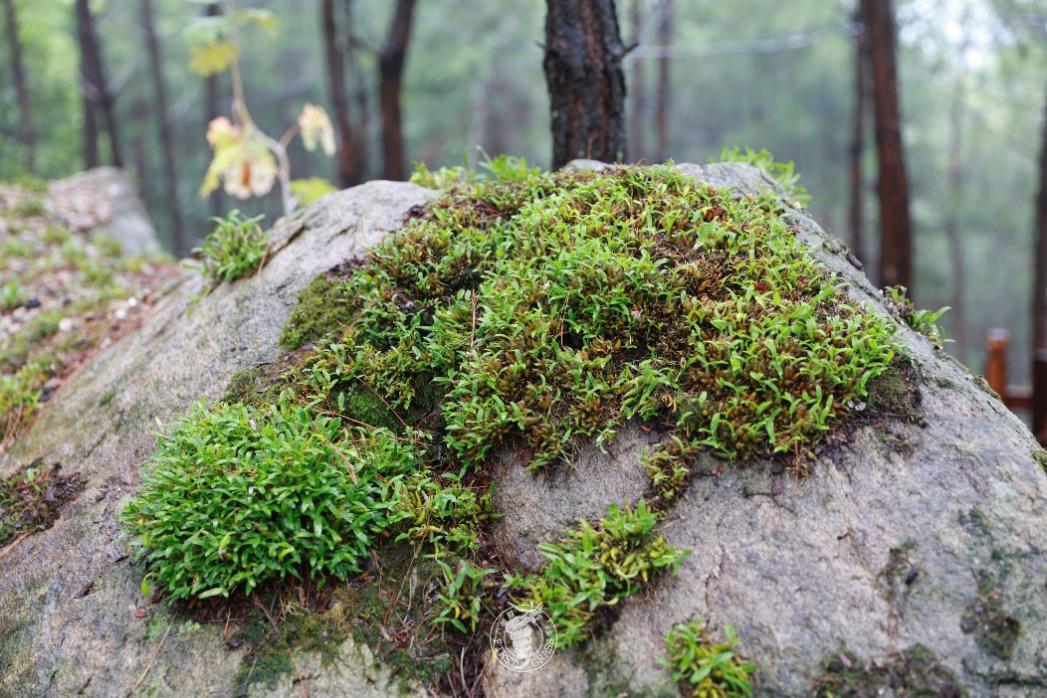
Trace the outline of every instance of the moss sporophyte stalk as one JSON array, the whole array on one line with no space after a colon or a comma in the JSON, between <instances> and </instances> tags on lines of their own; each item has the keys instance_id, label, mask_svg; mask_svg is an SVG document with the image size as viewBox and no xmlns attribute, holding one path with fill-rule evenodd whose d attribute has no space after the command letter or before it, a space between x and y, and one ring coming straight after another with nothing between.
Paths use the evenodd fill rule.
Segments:
<instances>
[{"instance_id":1,"label":"moss sporophyte stalk","mask_svg":"<svg viewBox=\"0 0 1047 698\"><path fill-rule=\"evenodd\" d=\"M490 162L491 177L453 171L421 174L421 180L446 187L441 196L369 254L321 274L303 293L281 336L288 353L279 372L240 377L225 403L198 406L161 441L145 472L142 490L123 518L138 539L152 579L172 598L231 594L284 576L343 579L357 573L363 560L391 538L408 539L443 569L443 589L430 617L448 631L478 632L507 595L520 604L542 603L553 619L562 647L582 642L592 633L592 619L679 564L683 556L656 533L659 517L686 488L696 456L703 451L742 464L757 458L778 459L802 473L813 447L868 395L875 380L894 367L899 349L892 320L846 299L839 280L813 259L785 222L782 202L773 195L741 197L701 185L669 166L613 168L607 171L541 173L511 158ZM645 457L651 485L646 502L609 504L607 515L542 546L546 566L531 575L507 568L491 552L490 459L501 450L515 449L533 472L560 467L583 439L606 444L629 419L647 423L665 435Z\"/></svg>"}]
</instances>

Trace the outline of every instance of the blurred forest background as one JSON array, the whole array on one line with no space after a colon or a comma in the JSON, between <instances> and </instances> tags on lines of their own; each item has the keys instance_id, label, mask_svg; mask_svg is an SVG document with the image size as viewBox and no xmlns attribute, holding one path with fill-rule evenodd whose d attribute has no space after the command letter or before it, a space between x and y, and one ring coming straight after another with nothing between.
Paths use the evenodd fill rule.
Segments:
<instances>
[{"instance_id":1,"label":"blurred forest background","mask_svg":"<svg viewBox=\"0 0 1047 698\"><path fill-rule=\"evenodd\" d=\"M1012 333L1011 363L1014 382L1029 382L1035 205L1047 91L1047 0L896 0L897 72L912 214L915 302L923 307L955 306L943 319L953 353L973 367L981 366L987 329L1006 326ZM331 60L340 65L356 158L351 166L294 144L288 149L295 177L322 177L333 183L409 175L415 161L434 167L476 162L486 153L520 155L535 165L551 166L549 99L542 67L546 4L541 0L261 0L240 5L268 9L278 21L275 29L246 35L240 47L247 102L262 131L277 135L296 120L303 103L322 104L337 122L331 87ZM812 198L808 206L820 223L850 244L875 280L878 237L877 162L868 80L856 81L856 57L863 32L853 0L674 0L617 0L622 40L633 47L624 59L629 160L707 162L731 145L770 149L778 160L793 160ZM241 202L220 191L206 202L197 193L211 156L204 133L211 117L230 113L231 89L227 73L208 79L190 70L189 32L200 17L219 11L214 3L174 0L1 0L5 25L0 82L0 179L67 176L91 163L88 115L99 133L97 163L114 164L116 152L137 183L163 239L172 249L180 231L184 251L210 231L209 217L234 208L275 218L281 213L279 194ZM380 75L395 71L402 56L402 152L397 158L383 141ZM852 221L851 160L858 151L861 171L860 245ZM103 72L101 90L82 77L82 65ZM172 172L165 169L163 121L168 123ZM855 124L855 100L865 93L864 121ZM102 64L94 67L84 41L95 44Z\"/></svg>"}]
</instances>

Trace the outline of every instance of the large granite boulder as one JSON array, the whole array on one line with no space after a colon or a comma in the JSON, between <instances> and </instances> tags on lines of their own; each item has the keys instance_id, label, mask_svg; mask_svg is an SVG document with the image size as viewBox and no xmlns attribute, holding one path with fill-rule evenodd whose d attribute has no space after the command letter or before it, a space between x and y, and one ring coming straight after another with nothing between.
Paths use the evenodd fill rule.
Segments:
<instances>
[{"instance_id":1,"label":"large granite boulder","mask_svg":"<svg viewBox=\"0 0 1047 698\"><path fill-rule=\"evenodd\" d=\"M491 696L674 695L677 688L661 663L666 633L674 623L699 616L718 632L731 625L741 638L739 651L758 664L757 694L808 696L827 659L844 657L846 666L887 668L912 682L932 668L972 695L1038 695L1047 692L1047 482L1037 445L1024 425L975 377L902 322L898 334L913 356L912 418L870 422L822 450L802 480L762 462L728 466L704 456L697 476L659 524L670 545L691 550L678 575L659 578L647 591L627 601L611 623L580 649L558 652L540 672L516 673L489 661L477 686ZM197 623L140 598L141 569L133 564L115 518L139 482L138 466L152 451L157 421L167 423L198 399L220 397L234 371L274 360L280 353L276 339L298 293L314 276L374 246L433 193L412 184L373 182L326 198L303 214L276 226L269 261L257 275L217 289L194 303L205 282L190 272L168 293L142 327L82 367L0 462L4 476L39 458L82 474L87 486L52 526L0 552L0 692L6 695L234 695L245 652L227 642L223 623ZM598 517L610 503L639 500L647 487L640 457L660 436L628 424L609 449L583 448L572 465L546 478L524 471L521 454L501 453L494 470L496 508L507 513L493 535L501 555L522 569L537 565L536 547L586 517ZM331 662L306 649L292 655L296 673L254 693L347 696L422 692L400 682L356 639L347 636ZM852 297L889 314L884 300L838 242L787 201L789 222L817 259L844 278ZM747 194L778 187L759 170L743 165L678 166L696 179Z\"/></svg>"}]
</instances>

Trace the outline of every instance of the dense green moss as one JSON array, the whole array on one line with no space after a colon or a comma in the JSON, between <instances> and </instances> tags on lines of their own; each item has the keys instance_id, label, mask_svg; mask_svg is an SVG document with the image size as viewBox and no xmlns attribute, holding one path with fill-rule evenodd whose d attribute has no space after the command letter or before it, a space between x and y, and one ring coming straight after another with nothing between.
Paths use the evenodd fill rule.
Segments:
<instances>
[{"instance_id":1,"label":"dense green moss","mask_svg":"<svg viewBox=\"0 0 1047 698\"><path fill-rule=\"evenodd\" d=\"M801 456L847 408L868 396L870 383L890 367L896 353L889 321L847 303L834 280L813 261L780 218L780 205L775 198L739 199L702 187L670 168L623 168L608 174L578 173L530 176L520 182L477 183L449 194L376 251L344 281L321 283L325 300L342 286L340 316L353 319L340 329L341 341L318 348L303 371L312 397L326 399L362 382L398 411L412 407L418 385L436 386L442 395L443 440L462 462L478 467L498 445L515 442L527 447L535 470L561 460L576 437L613 438L615 428L631 417L662 424L688 447L710 449L730 459L775 454ZM299 320L317 309L300 310Z\"/></svg>"},{"instance_id":2,"label":"dense green moss","mask_svg":"<svg viewBox=\"0 0 1047 698\"><path fill-rule=\"evenodd\" d=\"M640 591L642 585L660 573L677 569L686 554L672 549L654 530L657 519L642 500L635 510L611 507L606 517L599 522L599 531L583 520L581 527L557 543L542 543L539 550L547 562L539 574L510 578L508 587L521 590L515 602L522 607L543 607L558 631L554 643L557 648L569 647L584 640L587 627L597 612L614 607Z\"/></svg>"},{"instance_id":3,"label":"dense green moss","mask_svg":"<svg viewBox=\"0 0 1047 698\"><path fill-rule=\"evenodd\" d=\"M280 342L285 348L294 349L323 338L335 338L351 321L356 311L356 304L349 294L351 289L336 271L316 277L299 295L298 304L292 312L281 333Z\"/></svg>"},{"instance_id":4,"label":"dense green moss","mask_svg":"<svg viewBox=\"0 0 1047 698\"><path fill-rule=\"evenodd\" d=\"M671 669L681 695L697 698L739 698L752 695L751 675L756 671L756 665L743 659L736 650L738 639L729 625L724 631L725 639L719 642L714 641L701 620L691 620L673 625L666 637L667 666Z\"/></svg>"},{"instance_id":5,"label":"dense green moss","mask_svg":"<svg viewBox=\"0 0 1047 698\"><path fill-rule=\"evenodd\" d=\"M538 173L505 159L493 165L494 180L461 174L432 179L452 187L370 254L318 277L303 291L280 340L291 351L278 361L235 376L222 406L196 412L172 437L200 457L182 457L162 444L158 458L171 482L227 485L226 444L257 460L257 431L307 438L326 473L333 453L350 452L349 470L362 463L384 473L369 432L418 454L410 473L398 467L381 477L382 532L367 529L353 564L370 555L377 565L389 539L413 542L412 563L436 570L421 620L451 637L476 637L508 602L546 605L564 646L582 643L593 633L593 623L684 557L654 532L662 511L685 489L694 459L704 451L729 459L778 458L801 471L813 447L846 418L878 409L889 415L912 398L890 320L846 300L840 282L815 261L785 223L781 202L772 196L740 197L697 184L670 167L623 167L604 172ZM650 454L651 501L610 509L607 517L541 546L547 564L531 575L512 574L490 547L489 459L501 448L519 448L533 470L555 468L581 439L608 441L627 420L642 420L668 435ZM312 555L302 572L330 570L335 547L321 551L282 537L275 546L289 558L264 563L268 530L237 530L238 507L216 513L228 526L201 539L195 526L180 526L173 490L154 478L124 516L139 534L155 576L162 569L168 594L228 593L237 583L264 579L236 566L240 556L222 556L246 532L266 568L294 575L294 561ZM202 546L217 551L210 558L186 557L193 570L180 572L165 547L194 554ZM356 502L362 484L340 480L322 492ZM317 499L305 486L279 505L289 512ZM263 463L266 471L302 471L301 458ZM164 547L159 547L149 512L163 508ZM289 513L285 519L309 541L311 524ZM473 672L483 643L463 639ZM311 427L300 432L280 424L325 424L317 444ZM386 639L391 632L387 607L378 626ZM203 508L184 496L190 519ZM271 438L271 450L290 451Z\"/></svg>"}]
</instances>

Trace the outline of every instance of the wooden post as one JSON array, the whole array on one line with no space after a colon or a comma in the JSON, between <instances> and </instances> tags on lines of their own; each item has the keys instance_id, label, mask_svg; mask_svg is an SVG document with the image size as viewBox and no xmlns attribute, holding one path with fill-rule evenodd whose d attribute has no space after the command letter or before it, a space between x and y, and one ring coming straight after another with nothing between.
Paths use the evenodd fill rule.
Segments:
<instances>
[{"instance_id":1,"label":"wooden post","mask_svg":"<svg viewBox=\"0 0 1047 698\"><path fill-rule=\"evenodd\" d=\"M1032 422L1033 433L1043 445L1047 446L1047 349L1039 349L1035 352L1033 364Z\"/></svg>"},{"instance_id":2,"label":"wooden post","mask_svg":"<svg viewBox=\"0 0 1047 698\"><path fill-rule=\"evenodd\" d=\"M1007 329L997 328L991 328L987 336L985 377L991 388L1005 401L1007 396L1007 368L1006 363L1007 349L1010 337Z\"/></svg>"}]
</instances>

